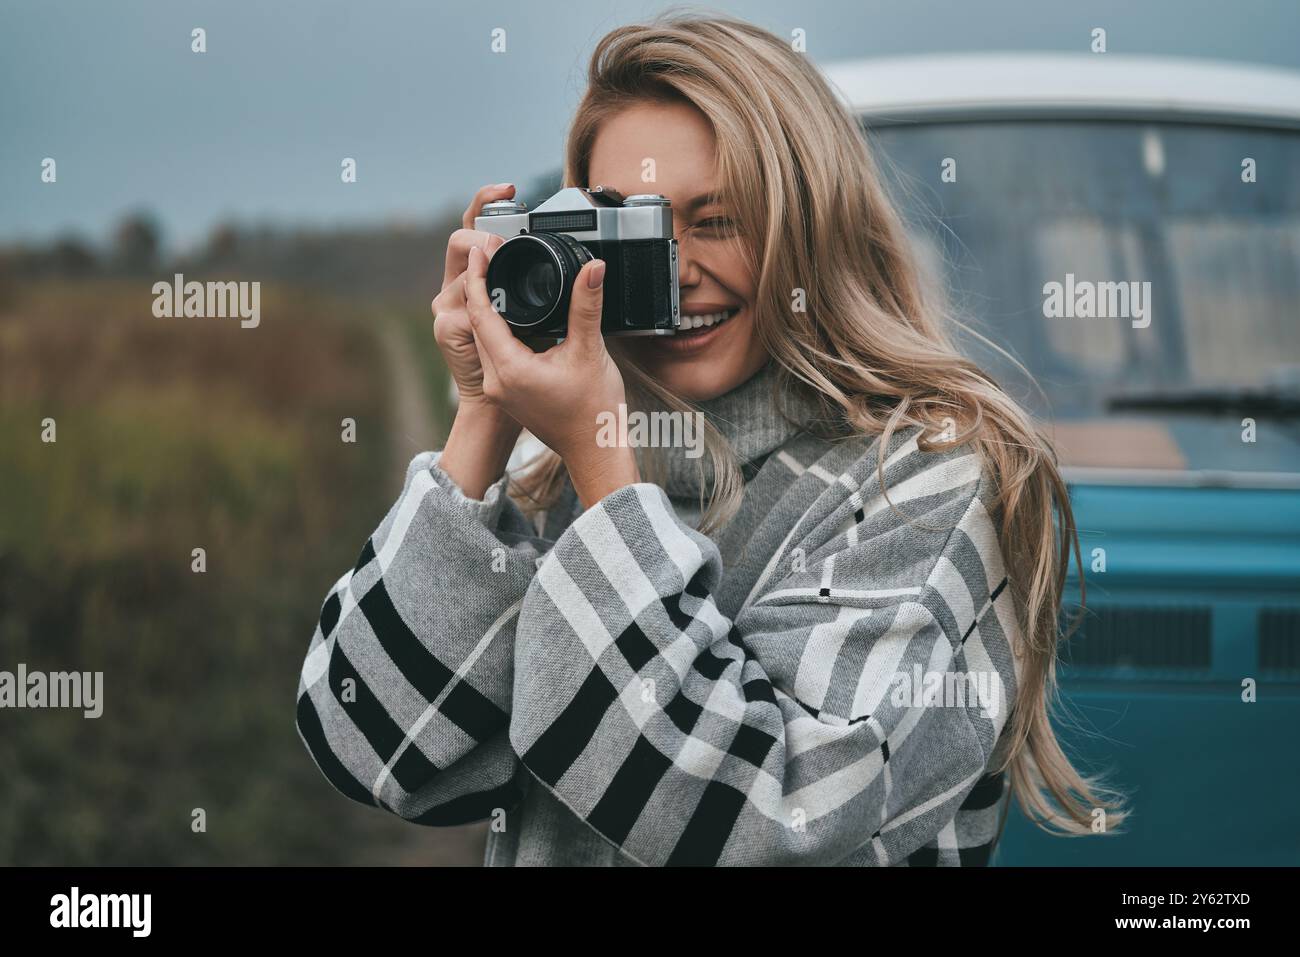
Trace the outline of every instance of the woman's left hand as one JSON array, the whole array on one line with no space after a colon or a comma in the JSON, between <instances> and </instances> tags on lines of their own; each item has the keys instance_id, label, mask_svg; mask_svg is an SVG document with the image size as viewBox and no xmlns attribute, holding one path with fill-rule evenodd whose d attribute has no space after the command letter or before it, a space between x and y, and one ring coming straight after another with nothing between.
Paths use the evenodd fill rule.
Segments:
<instances>
[{"instance_id":1,"label":"woman's left hand","mask_svg":"<svg viewBox=\"0 0 1300 957\"><path fill-rule=\"evenodd\" d=\"M565 340L537 354L515 336L504 319L492 307L486 284L487 257L477 248L473 248L465 275L467 308L483 370L483 394L563 458L581 502L586 508L618 488L641 481L634 456L626 442L598 442L598 436L608 437L610 429L602 429L603 413L613 414L616 422L626 395L621 373L606 349L601 331L605 262L599 259L586 263L574 279Z\"/></svg>"}]
</instances>

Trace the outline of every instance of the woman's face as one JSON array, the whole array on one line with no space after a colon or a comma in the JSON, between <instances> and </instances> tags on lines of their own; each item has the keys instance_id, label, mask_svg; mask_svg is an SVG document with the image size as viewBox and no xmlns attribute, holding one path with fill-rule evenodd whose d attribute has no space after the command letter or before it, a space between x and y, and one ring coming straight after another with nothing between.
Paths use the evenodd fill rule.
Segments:
<instances>
[{"instance_id":1,"label":"woman's face","mask_svg":"<svg viewBox=\"0 0 1300 957\"><path fill-rule=\"evenodd\" d=\"M688 400L705 401L733 389L759 370L768 356L754 336L754 298L756 279L746 261L732 212L716 201L716 145L711 125L702 112L688 104L647 101L630 106L604 122L595 140L590 163L588 188L603 185L624 194L659 193L671 200L675 235L678 243L682 325L676 335L606 340L608 345L629 358L674 393ZM643 179L645 170L653 170L654 179Z\"/></svg>"}]
</instances>

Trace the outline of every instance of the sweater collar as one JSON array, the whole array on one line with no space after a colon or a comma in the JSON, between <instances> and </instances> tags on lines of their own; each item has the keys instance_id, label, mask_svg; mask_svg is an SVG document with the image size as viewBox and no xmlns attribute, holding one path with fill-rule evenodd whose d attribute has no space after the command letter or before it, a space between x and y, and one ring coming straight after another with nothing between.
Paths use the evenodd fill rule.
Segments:
<instances>
[{"instance_id":1,"label":"sweater collar","mask_svg":"<svg viewBox=\"0 0 1300 957\"><path fill-rule=\"evenodd\" d=\"M778 392L778 363L770 359L757 373L728 392L695 405L703 415L726 439L748 479L767 456L804 430L820 431L843 418L834 418L808 388L795 380L785 389ZM699 497L702 490L706 496L712 488L713 476L712 462L706 450L691 458L692 449L683 446L650 449L663 471L658 473L652 466L649 474L662 476L660 483L669 495L681 497ZM697 446L702 449L702 433ZM637 450L642 457L646 450Z\"/></svg>"}]
</instances>

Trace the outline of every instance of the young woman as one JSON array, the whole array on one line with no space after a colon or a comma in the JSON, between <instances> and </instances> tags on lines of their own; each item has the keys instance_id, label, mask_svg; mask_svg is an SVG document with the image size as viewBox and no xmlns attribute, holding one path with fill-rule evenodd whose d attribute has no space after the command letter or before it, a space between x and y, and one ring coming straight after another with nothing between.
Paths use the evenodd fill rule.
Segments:
<instances>
[{"instance_id":1,"label":"young woman","mask_svg":"<svg viewBox=\"0 0 1300 957\"><path fill-rule=\"evenodd\" d=\"M1049 446L1015 404L952 346L922 293L899 220L886 198L859 129L812 66L775 36L733 19L679 17L614 30L598 44L567 148L565 184L669 196L678 243L684 332L669 338L601 339L603 262L589 262L577 277L564 342L537 353L517 339L489 304L485 265L502 240L471 229L484 202L514 196L510 184L482 188L449 243L443 287L433 302L435 336L459 388L460 404L445 447L412 460L402 495L327 598L302 671L296 725L323 773L345 795L425 825L492 820L486 864L740 864L985 865L1011 791L1044 827L1074 835L1123 817L1113 796L1071 768L1050 728L1060 598L1072 533L1069 503ZM600 431L619 406L705 414L708 456L680 448L632 448ZM504 467L523 427L550 449L513 485Z\"/></svg>"}]
</instances>

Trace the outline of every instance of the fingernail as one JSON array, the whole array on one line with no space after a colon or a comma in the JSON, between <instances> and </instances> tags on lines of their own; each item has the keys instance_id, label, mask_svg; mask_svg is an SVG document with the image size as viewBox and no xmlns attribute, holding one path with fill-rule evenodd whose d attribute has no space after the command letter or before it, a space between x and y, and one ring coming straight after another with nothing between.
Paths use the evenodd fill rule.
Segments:
<instances>
[{"instance_id":1,"label":"fingernail","mask_svg":"<svg viewBox=\"0 0 1300 957\"><path fill-rule=\"evenodd\" d=\"M598 288L602 285L606 269L606 265L605 261L596 259L589 273L588 286L591 290Z\"/></svg>"},{"instance_id":2,"label":"fingernail","mask_svg":"<svg viewBox=\"0 0 1300 957\"><path fill-rule=\"evenodd\" d=\"M513 188L514 184L510 183L498 183L500 184L495 184L494 189L500 189Z\"/></svg>"}]
</instances>

